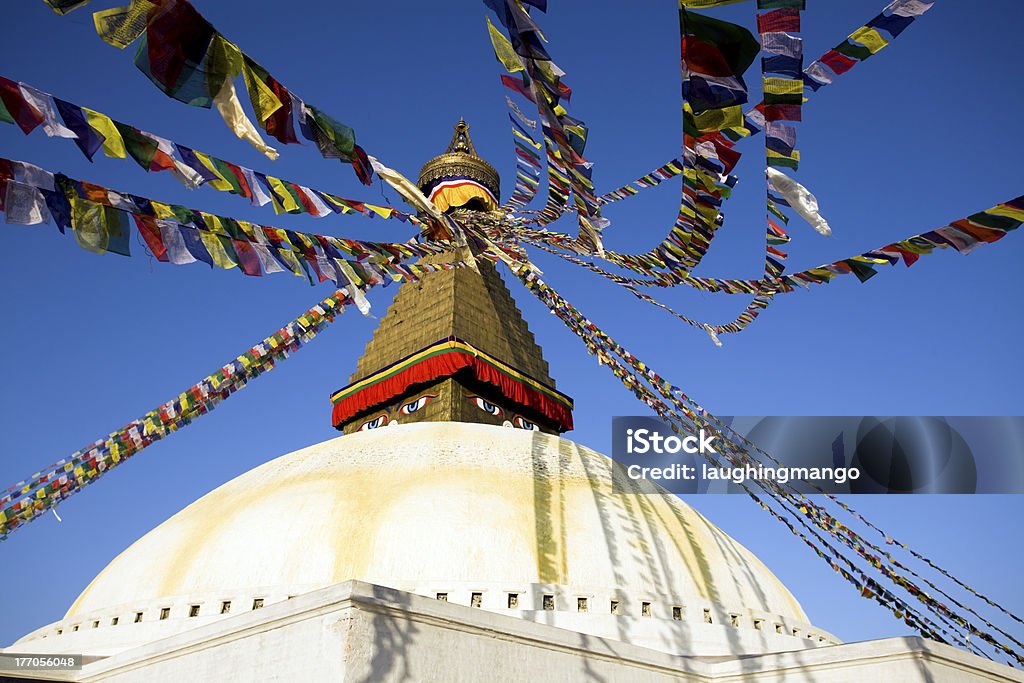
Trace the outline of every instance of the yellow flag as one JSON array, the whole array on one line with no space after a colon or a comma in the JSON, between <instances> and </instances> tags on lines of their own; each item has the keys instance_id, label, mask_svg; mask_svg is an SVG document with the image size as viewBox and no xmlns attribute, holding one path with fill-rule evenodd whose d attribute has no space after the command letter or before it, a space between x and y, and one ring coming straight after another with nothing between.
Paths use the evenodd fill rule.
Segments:
<instances>
[{"instance_id":1,"label":"yellow flag","mask_svg":"<svg viewBox=\"0 0 1024 683\"><path fill-rule=\"evenodd\" d=\"M99 36L106 42L120 49L124 49L138 39L146 29L149 10L156 8L154 3L147 0L133 0L128 7L120 7L94 12L94 25Z\"/></svg>"},{"instance_id":2,"label":"yellow flag","mask_svg":"<svg viewBox=\"0 0 1024 683\"><path fill-rule=\"evenodd\" d=\"M719 213L718 209L716 207L708 205L707 206L701 205L697 210L698 213L708 225L714 225Z\"/></svg>"},{"instance_id":3,"label":"yellow flag","mask_svg":"<svg viewBox=\"0 0 1024 683\"><path fill-rule=\"evenodd\" d=\"M851 40L866 46L870 53L875 54L889 43L877 30L866 26L859 29L848 38Z\"/></svg>"},{"instance_id":4,"label":"yellow flag","mask_svg":"<svg viewBox=\"0 0 1024 683\"><path fill-rule=\"evenodd\" d=\"M524 70L524 68L510 41L492 24L489 18L487 18L487 27L495 54L498 59L508 71L512 73Z\"/></svg>"},{"instance_id":5,"label":"yellow flag","mask_svg":"<svg viewBox=\"0 0 1024 683\"><path fill-rule=\"evenodd\" d=\"M305 277L304 271L298 260L298 257L294 251L286 249L279 249L278 252L285 264L296 277Z\"/></svg>"},{"instance_id":6,"label":"yellow flag","mask_svg":"<svg viewBox=\"0 0 1024 683\"><path fill-rule=\"evenodd\" d=\"M794 150L790 155L779 153L769 149L766 153L766 156L770 158L774 158L794 160L798 162L800 161L800 150Z\"/></svg>"},{"instance_id":7,"label":"yellow flag","mask_svg":"<svg viewBox=\"0 0 1024 683\"><path fill-rule=\"evenodd\" d=\"M988 214L1003 216L1018 220L1024 221L1024 209L1018 209L1006 204L1002 204L985 211Z\"/></svg>"},{"instance_id":8,"label":"yellow flag","mask_svg":"<svg viewBox=\"0 0 1024 683\"><path fill-rule=\"evenodd\" d=\"M170 205L156 201L151 200L151 204L156 217L162 219L176 219L176 215L171 208Z\"/></svg>"},{"instance_id":9,"label":"yellow flag","mask_svg":"<svg viewBox=\"0 0 1024 683\"><path fill-rule=\"evenodd\" d=\"M277 254L293 274L299 277L304 277L303 269L299 263L295 252L289 241L283 231L279 230L278 234L281 238L283 246L279 248L273 245L268 248L275 250Z\"/></svg>"},{"instance_id":10,"label":"yellow flag","mask_svg":"<svg viewBox=\"0 0 1024 683\"><path fill-rule=\"evenodd\" d=\"M557 170L553 167L549 165L548 169L549 175L567 184L570 182L568 176L564 176Z\"/></svg>"},{"instance_id":11,"label":"yellow flag","mask_svg":"<svg viewBox=\"0 0 1024 683\"><path fill-rule=\"evenodd\" d=\"M71 207L71 220L77 242L83 248L94 253L101 254L106 253L109 242L109 236L105 222L104 206L96 203L85 201L72 197L70 201Z\"/></svg>"},{"instance_id":12,"label":"yellow flag","mask_svg":"<svg viewBox=\"0 0 1024 683\"><path fill-rule=\"evenodd\" d=\"M694 116L694 120L699 130L704 132L721 130L727 128L739 127L743 125L743 117L742 106L737 106L708 110Z\"/></svg>"},{"instance_id":13,"label":"yellow flag","mask_svg":"<svg viewBox=\"0 0 1024 683\"><path fill-rule=\"evenodd\" d=\"M696 169L695 176L696 179L699 183L710 191L713 192L717 186L719 179L718 175L709 172L702 169Z\"/></svg>"},{"instance_id":14,"label":"yellow flag","mask_svg":"<svg viewBox=\"0 0 1024 683\"><path fill-rule=\"evenodd\" d=\"M110 118L103 114L84 107L82 109L86 116L88 125L105 138L102 147L105 155L114 158L128 158L122 137Z\"/></svg>"},{"instance_id":15,"label":"yellow flag","mask_svg":"<svg viewBox=\"0 0 1024 683\"><path fill-rule=\"evenodd\" d=\"M804 87L803 80L798 80L772 77L763 79L763 88L765 93L779 95L802 95Z\"/></svg>"},{"instance_id":16,"label":"yellow flag","mask_svg":"<svg viewBox=\"0 0 1024 683\"><path fill-rule=\"evenodd\" d=\"M366 208L385 218L390 218L393 212L393 209L386 207L382 207L369 204L363 204Z\"/></svg>"},{"instance_id":17,"label":"yellow flag","mask_svg":"<svg viewBox=\"0 0 1024 683\"><path fill-rule=\"evenodd\" d=\"M228 232L224 227L219 217L214 215L203 212L199 212L209 231L219 236L229 236Z\"/></svg>"},{"instance_id":18,"label":"yellow flag","mask_svg":"<svg viewBox=\"0 0 1024 683\"><path fill-rule=\"evenodd\" d=\"M245 235L252 241L260 242L265 241L265 238L261 228L247 221L237 220L236 221L242 229Z\"/></svg>"},{"instance_id":19,"label":"yellow flag","mask_svg":"<svg viewBox=\"0 0 1024 683\"><path fill-rule=\"evenodd\" d=\"M223 176L213 163L209 156L201 152L193 150L195 156L210 172L217 176L217 180L211 180L206 184L220 191L231 191L233 187Z\"/></svg>"},{"instance_id":20,"label":"yellow flag","mask_svg":"<svg viewBox=\"0 0 1024 683\"><path fill-rule=\"evenodd\" d=\"M242 67L242 72L247 90L258 121L263 123L279 109L284 106L272 90L251 70L243 60Z\"/></svg>"},{"instance_id":21,"label":"yellow flag","mask_svg":"<svg viewBox=\"0 0 1024 683\"><path fill-rule=\"evenodd\" d=\"M531 138L525 135L515 128L512 129L515 136L519 138L532 147L536 149L541 149L542 144L538 142L534 142Z\"/></svg>"},{"instance_id":22,"label":"yellow flag","mask_svg":"<svg viewBox=\"0 0 1024 683\"><path fill-rule=\"evenodd\" d=\"M594 188L592 182L588 179L581 173L574 168L570 168L569 170L571 174L575 177L580 184L589 189L593 190Z\"/></svg>"},{"instance_id":23,"label":"yellow flag","mask_svg":"<svg viewBox=\"0 0 1024 683\"><path fill-rule=\"evenodd\" d=\"M323 193L324 197L333 205L339 209L342 215L348 214L354 212L354 209L344 203L334 195Z\"/></svg>"},{"instance_id":24,"label":"yellow flag","mask_svg":"<svg viewBox=\"0 0 1024 683\"><path fill-rule=\"evenodd\" d=\"M299 212L302 210L297 203L292 195L285 187L280 179L272 176L267 176L268 182L274 190L277 197L272 198L276 213L287 212ZM278 198L284 203L279 203Z\"/></svg>"},{"instance_id":25,"label":"yellow flag","mask_svg":"<svg viewBox=\"0 0 1024 683\"><path fill-rule=\"evenodd\" d=\"M271 160L276 160L279 152L267 145L252 122L241 107L233 81L242 68L242 54L239 48L225 39L219 34L215 34L206 58L212 63L212 73L221 73L226 75L221 84L210 84L217 90L212 103L227 125L237 137L250 143Z\"/></svg>"},{"instance_id":26,"label":"yellow flag","mask_svg":"<svg viewBox=\"0 0 1024 683\"><path fill-rule=\"evenodd\" d=\"M215 33L208 47L206 58L209 79L214 74L224 74L227 80L233 80L241 71L243 64L243 58L241 50L235 45L218 33ZM216 91L223 85L221 83L210 83Z\"/></svg>"},{"instance_id":27,"label":"yellow flag","mask_svg":"<svg viewBox=\"0 0 1024 683\"><path fill-rule=\"evenodd\" d=\"M750 135L751 131L744 125L741 126L722 129L724 131L728 131L734 135L740 137L745 137ZM806 98L803 99L806 101Z\"/></svg>"},{"instance_id":28,"label":"yellow flag","mask_svg":"<svg viewBox=\"0 0 1024 683\"><path fill-rule=\"evenodd\" d=\"M663 244L661 248L665 249L678 257L685 255L685 250L671 242L667 242Z\"/></svg>"},{"instance_id":29,"label":"yellow flag","mask_svg":"<svg viewBox=\"0 0 1024 683\"><path fill-rule=\"evenodd\" d=\"M222 244L218 235L200 229L198 232L214 263L218 267L228 269L238 266L227 254Z\"/></svg>"},{"instance_id":30,"label":"yellow flag","mask_svg":"<svg viewBox=\"0 0 1024 683\"><path fill-rule=\"evenodd\" d=\"M851 260L868 263L881 264L886 264L890 262L885 259L865 256L866 255L860 255L849 258Z\"/></svg>"}]
</instances>

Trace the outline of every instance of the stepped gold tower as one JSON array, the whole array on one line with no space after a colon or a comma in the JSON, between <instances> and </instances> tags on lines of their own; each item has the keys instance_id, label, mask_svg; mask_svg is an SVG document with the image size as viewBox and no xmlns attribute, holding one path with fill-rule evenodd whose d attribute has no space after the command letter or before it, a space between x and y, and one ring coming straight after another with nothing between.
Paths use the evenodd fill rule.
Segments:
<instances>
[{"instance_id":1,"label":"stepped gold tower","mask_svg":"<svg viewBox=\"0 0 1024 683\"><path fill-rule=\"evenodd\" d=\"M403 284L346 386L333 394L333 425L346 433L391 425L421 422L476 422L559 434L572 428L572 399L557 391L542 352L502 280L491 263L473 259L468 247L423 259L428 263L471 261L471 266L425 274L419 281ZM427 161L417 181L424 194L447 212L457 209L496 210L499 180L496 170L476 155L466 122L460 119L446 153Z\"/></svg>"}]
</instances>

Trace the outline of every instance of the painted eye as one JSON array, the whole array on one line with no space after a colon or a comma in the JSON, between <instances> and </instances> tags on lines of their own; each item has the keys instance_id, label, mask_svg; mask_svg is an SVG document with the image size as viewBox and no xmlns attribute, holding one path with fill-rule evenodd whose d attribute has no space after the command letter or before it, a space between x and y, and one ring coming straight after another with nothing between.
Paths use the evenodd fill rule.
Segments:
<instances>
[{"instance_id":1,"label":"painted eye","mask_svg":"<svg viewBox=\"0 0 1024 683\"><path fill-rule=\"evenodd\" d=\"M519 416L514 417L514 425L520 429L529 430L536 430L538 429L536 424L525 419Z\"/></svg>"},{"instance_id":2,"label":"painted eye","mask_svg":"<svg viewBox=\"0 0 1024 683\"><path fill-rule=\"evenodd\" d=\"M404 415L408 415L417 411L424 407L429 402L438 397L435 395L423 395L412 401L401 406L399 412Z\"/></svg>"},{"instance_id":3,"label":"painted eye","mask_svg":"<svg viewBox=\"0 0 1024 683\"><path fill-rule=\"evenodd\" d=\"M479 396L471 397L475 404L482 410L490 415L499 417L503 415L502 409L496 405Z\"/></svg>"},{"instance_id":4,"label":"painted eye","mask_svg":"<svg viewBox=\"0 0 1024 683\"><path fill-rule=\"evenodd\" d=\"M359 427L358 431L365 431L375 429L383 426L388 423L388 416L383 414L364 423Z\"/></svg>"}]
</instances>

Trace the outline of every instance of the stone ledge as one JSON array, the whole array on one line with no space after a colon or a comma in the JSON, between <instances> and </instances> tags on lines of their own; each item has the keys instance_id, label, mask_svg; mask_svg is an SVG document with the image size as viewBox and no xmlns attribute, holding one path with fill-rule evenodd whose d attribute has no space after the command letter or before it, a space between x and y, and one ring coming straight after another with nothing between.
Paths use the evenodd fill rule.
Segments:
<instances>
[{"instance_id":1,"label":"stone ledge","mask_svg":"<svg viewBox=\"0 0 1024 683\"><path fill-rule=\"evenodd\" d=\"M73 681L154 681L269 678L292 680L377 680L514 681L531 671L542 679L575 680L598 675L619 681L675 680L705 683L770 682L799 679L825 683L843 683L874 679L941 683L968 680L1022 683L1024 674L948 646L912 637L894 638L773 654L707 658L675 656L624 643L352 580L214 623L88 664L80 671L33 677L5 670L0 673L15 679Z\"/></svg>"}]
</instances>

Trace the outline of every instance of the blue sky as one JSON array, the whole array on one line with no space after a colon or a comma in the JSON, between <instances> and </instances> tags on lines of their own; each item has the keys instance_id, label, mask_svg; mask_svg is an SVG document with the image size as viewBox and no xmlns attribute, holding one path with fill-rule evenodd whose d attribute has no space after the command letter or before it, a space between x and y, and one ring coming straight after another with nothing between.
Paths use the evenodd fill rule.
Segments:
<instances>
[{"instance_id":1,"label":"blue sky","mask_svg":"<svg viewBox=\"0 0 1024 683\"><path fill-rule=\"evenodd\" d=\"M537 253L547 281L629 349L712 411L724 415L997 415L1021 413L1022 234L964 256L943 251L912 267L885 268L866 285L849 276L823 288L782 296L748 331L715 348L706 337L608 283ZM1 359L0 486L12 484L177 394L330 292L281 273L260 280L195 264L179 267L136 256L92 255L50 226L2 226L6 254L3 274L6 352ZM799 128L800 179L814 191L835 233L827 240L794 220L789 265L796 270L845 257L931 229L1024 193L1018 120L1024 105L1016 47L1023 10L1015 0L941 1L892 45L812 97ZM353 127L366 150L409 176L446 146L455 120L466 117L479 153L497 166L509 193L515 168L499 65L491 55L481 2L334 3L318 0L298 4L196 0L196 5L215 25L294 92ZM273 457L331 437L329 393L345 383L377 322L350 311L313 344L193 425L139 455L60 507L63 524L47 515L0 545L6 581L0 595L0 644L59 618L90 579L132 541L207 491ZM681 139L677 20L673 3L551 0L549 14L538 17L574 93L570 111L590 125L589 157L599 192L620 186L679 154ZM0 74L221 158L371 203L398 202L393 192L361 187L347 167L321 159L312 146L289 146L273 164L230 134L215 113L166 99L131 65L131 56L99 41L84 10L60 19L37 0L6 3ZM1006 533L1024 512L1021 496L861 498L854 503L882 526L1013 609L1024 594L1017 578L1024 554ZM849 641L906 633L904 626L853 591L745 496L709 496L688 501L761 557L794 592L816 624ZM2 126L0 154L128 192L272 225L365 239L406 240L411 234L403 223L348 217L279 216L205 187L190 193L165 174L144 174L130 161L82 158L73 143ZM574 441L608 452L612 416L644 412L629 392L584 352L578 340L524 290L511 288L546 354L560 389L576 398ZM742 148L741 183L726 209L726 224L697 274L755 278L762 259L763 195L760 139ZM608 208L607 244L618 251L646 251L669 230L678 206L678 183L667 183ZM804 16L805 54L813 59L875 15L885 3L879 0L810 3ZM736 298L669 290L657 296L690 317L729 322L747 302ZM753 9L743 4L717 14L753 26ZM370 293L375 315L383 315L396 286Z\"/></svg>"}]
</instances>

